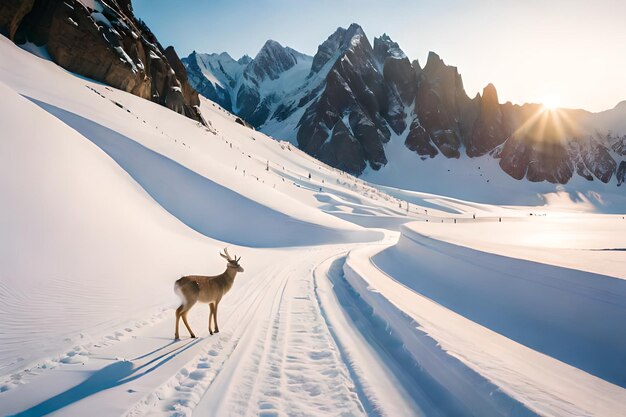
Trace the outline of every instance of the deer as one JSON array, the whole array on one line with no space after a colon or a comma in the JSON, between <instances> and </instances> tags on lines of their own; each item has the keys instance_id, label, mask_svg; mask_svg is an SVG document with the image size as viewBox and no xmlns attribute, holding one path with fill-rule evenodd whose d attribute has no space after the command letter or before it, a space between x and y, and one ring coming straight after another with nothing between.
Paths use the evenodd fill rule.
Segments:
<instances>
[{"instance_id":1,"label":"deer","mask_svg":"<svg viewBox=\"0 0 626 417\"><path fill-rule=\"evenodd\" d=\"M217 313L219 303L223 297L231 288L238 272L245 272L239 263L241 257L231 257L228 252L227 247L219 255L228 261L226 269L222 274L214 276L203 276L197 275L183 276L175 282L174 291L182 298L182 303L176 310L175 340L179 340L179 322L181 317L192 339L196 337L187 320L187 314L192 307L198 302L203 303L208 303L210 308L208 328L210 335L214 333L219 333L219 329L217 321ZM211 320L213 317L214 330L211 329Z\"/></svg>"}]
</instances>

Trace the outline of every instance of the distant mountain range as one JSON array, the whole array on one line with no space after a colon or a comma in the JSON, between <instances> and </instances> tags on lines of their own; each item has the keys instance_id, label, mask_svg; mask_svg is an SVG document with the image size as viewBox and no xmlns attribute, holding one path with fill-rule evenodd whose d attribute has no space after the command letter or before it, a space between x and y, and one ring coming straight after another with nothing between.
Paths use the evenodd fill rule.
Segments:
<instances>
[{"instance_id":1,"label":"distant mountain range","mask_svg":"<svg viewBox=\"0 0 626 417\"><path fill-rule=\"evenodd\" d=\"M227 54L205 54L194 52L181 60L187 69L190 84L200 93L269 135L292 141L309 154L333 166L357 175L368 169L376 170L395 161L389 161L384 147L394 135L402 139L407 148L415 153L415 165L422 159L490 156L497 160L501 169L514 178L565 184L574 176L620 185L626 177L626 102L619 103L614 109L599 113L567 109L548 111L539 104L516 105L499 102L496 89L491 83L472 99L466 94L461 76L455 67L447 65L435 52L430 52L425 66L409 59L396 42L386 35L374 39L372 46L360 25L352 24L347 29L339 28L322 43L313 58L271 40L267 41L254 58L246 56L236 60Z\"/></svg>"}]
</instances>

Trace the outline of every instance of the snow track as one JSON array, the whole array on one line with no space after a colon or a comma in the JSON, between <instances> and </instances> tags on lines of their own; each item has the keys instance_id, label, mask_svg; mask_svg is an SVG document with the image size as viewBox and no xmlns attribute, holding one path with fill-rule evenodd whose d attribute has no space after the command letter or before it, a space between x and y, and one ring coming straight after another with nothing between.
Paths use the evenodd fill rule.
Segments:
<instances>
[{"instance_id":1,"label":"snow track","mask_svg":"<svg viewBox=\"0 0 626 417\"><path fill-rule=\"evenodd\" d=\"M195 415L315 415L361 415L362 410L350 379L322 318L313 292L312 269L319 260L319 255L306 262L300 261L297 267L288 267L273 279L281 283L273 293L274 297L266 301L268 314L262 323L255 324L257 337L248 340L237 355L237 360L231 361L229 372L218 380L207 392L194 411ZM239 382L233 385L233 379Z\"/></svg>"},{"instance_id":2,"label":"snow track","mask_svg":"<svg viewBox=\"0 0 626 417\"><path fill-rule=\"evenodd\" d=\"M199 304L190 313L190 324L199 335L199 339L184 339L176 342L170 339L173 329L173 310L169 309L160 315L165 317L149 326L128 327L113 334L130 335L107 344L92 344L78 356L84 360L60 365L51 370L41 369L11 391L20 398L42 399L26 409L18 402L3 407L9 414L34 416L43 415L81 416L89 409L98 407L103 415L151 416L228 415L366 415L353 381L321 314L314 290L313 271L319 263L343 248L328 247L321 249L294 250L286 260L282 252L269 253L267 266L255 273L238 277L234 289L220 305L220 334L207 336L207 307ZM50 387L50 382L63 374L63 382Z\"/></svg>"}]
</instances>

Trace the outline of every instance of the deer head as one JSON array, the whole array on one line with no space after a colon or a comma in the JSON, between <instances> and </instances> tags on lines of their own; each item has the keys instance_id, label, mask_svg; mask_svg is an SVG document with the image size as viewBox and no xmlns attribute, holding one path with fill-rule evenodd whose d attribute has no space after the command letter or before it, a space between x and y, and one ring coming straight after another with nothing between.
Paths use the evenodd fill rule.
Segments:
<instances>
[{"instance_id":1,"label":"deer head","mask_svg":"<svg viewBox=\"0 0 626 417\"><path fill-rule=\"evenodd\" d=\"M220 253L220 256L227 260L227 268L232 268L236 270L238 272L244 272L244 269L240 266L239 262L241 258L241 257L237 258L236 255L234 258L230 256L226 248L225 247L224 252L225 253Z\"/></svg>"}]
</instances>

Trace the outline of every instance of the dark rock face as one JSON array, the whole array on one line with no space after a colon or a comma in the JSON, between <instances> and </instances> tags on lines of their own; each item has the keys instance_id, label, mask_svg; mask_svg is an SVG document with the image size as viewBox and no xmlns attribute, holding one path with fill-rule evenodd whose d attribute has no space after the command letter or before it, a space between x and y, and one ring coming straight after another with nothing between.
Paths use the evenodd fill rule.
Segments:
<instances>
[{"instance_id":1,"label":"dark rock face","mask_svg":"<svg viewBox=\"0 0 626 417\"><path fill-rule=\"evenodd\" d=\"M105 83L158 103L186 116L204 123L198 107L200 103L197 93L188 83L184 68L173 49L164 50L149 29L134 16L130 0L111 0L105 3L95 2L97 10L92 10L75 0L38 0L23 2L10 0L0 6L0 29L18 44L29 41L41 46L45 44L53 61L68 70Z\"/></svg>"},{"instance_id":2,"label":"dark rock face","mask_svg":"<svg viewBox=\"0 0 626 417\"><path fill-rule=\"evenodd\" d=\"M515 138L508 140L505 144L501 154L500 165L504 171L516 179L521 179L525 177L529 180L533 182L547 181L553 183L559 183L564 184L571 178L573 171L573 167L562 144L558 143L527 143L524 138Z\"/></svg>"},{"instance_id":3,"label":"dark rock face","mask_svg":"<svg viewBox=\"0 0 626 417\"><path fill-rule=\"evenodd\" d=\"M410 62L397 43L393 41L384 33L380 38L374 38L374 55L378 63L382 68L385 90L386 102L381 103L381 113L393 131L397 134L401 134L406 128L406 107L411 105L414 101L417 92L418 78Z\"/></svg>"},{"instance_id":4,"label":"dark rock face","mask_svg":"<svg viewBox=\"0 0 626 417\"><path fill-rule=\"evenodd\" d=\"M273 80L277 79L282 72L286 71L297 64L297 52L289 48L285 48L277 42L269 39L264 45L253 61L247 66L244 72L244 76L253 80L263 80L267 78Z\"/></svg>"},{"instance_id":5,"label":"dark rock face","mask_svg":"<svg viewBox=\"0 0 626 417\"><path fill-rule=\"evenodd\" d=\"M346 40L350 40L358 29L352 25L349 30L352 29L352 33L348 34L348 30L340 27L325 41L318 47L318 50L313 59L311 69L311 75L320 71L325 64L339 51L346 46L345 44Z\"/></svg>"},{"instance_id":6,"label":"dark rock face","mask_svg":"<svg viewBox=\"0 0 626 417\"><path fill-rule=\"evenodd\" d=\"M313 60L313 73L326 63L328 56L335 55L339 56L327 75L325 88L316 101L309 107L300 120L297 136L299 146L309 154L322 158L321 147L339 120L347 116L351 135L356 139L362 148L361 152L366 160L373 169L378 169L387 162L382 145L390 139L390 131L383 115L389 101L382 74L378 70L378 65L373 50L362 29L357 25L351 25L348 30L337 30L320 48ZM363 171L348 171L359 174Z\"/></svg>"},{"instance_id":7,"label":"dark rock face","mask_svg":"<svg viewBox=\"0 0 626 417\"><path fill-rule=\"evenodd\" d=\"M621 161L617 170L616 176L617 180L617 185L620 186L623 184L626 179L626 161Z\"/></svg>"},{"instance_id":8,"label":"dark rock face","mask_svg":"<svg viewBox=\"0 0 626 417\"><path fill-rule=\"evenodd\" d=\"M428 134L424 128L419 123L418 119L414 119L411 124L409 133L405 141L406 147L421 156L427 156L431 158L435 157L439 153L436 147L432 143Z\"/></svg>"},{"instance_id":9,"label":"dark rock face","mask_svg":"<svg viewBox=\"0 0 626 417\"><path fill-rule=\"evenodd\" d=\"M563 109L560 113L542 111L541 105L502 106L504 122L518 127L507 140L500 154L500 165L505 172L517 179L526 178L531 181L546 181L563 184L567 183L575 173L590 181L597 179L607 184L615 173L617 164L611 155L608 148L591 135L582 133L575 124L563 122L569 117Z\"/></svg>"},{"instance_id":10,"label":"dark rock face","mask_svg":"<svg viewBox=\"0 0 626 417\"><path fill-rule=\"evenodd\" d=\"M512 132L506 125L498 100L496 89L491 83L484 88L482 97L480 99L480 110L473 126L473 130L466 145L467 154L471 157L484 155L505 141Z\"/></svg>"},{"instance_id":11,"label":"dark rock face","mask_svg":"<svg viewBox=\"0 0 626 417\"><path fill-rule=\"evenodd\" d=\"M585 165L594 176L604 183L608 183L612 176L616 171L617 164L605 147L597 143L593 143L587 142L584 152L580 152Z\"/></svg>"},{"instance_id":12,"label":"dark rock face","mask_svg":"<svg viewBox=\"0 0 626 417\"><path fill-rule=\"evenodd\" d=\"M20 24L24 18L33 8L35 0L4 0L0 6L0 32L13 40Z\"/></svg>"},{"instance_id":13,"label":"dark rock face","mask_svg":"<svg viewBox=\"0 0 626 417\"><path fill-rule=\"evenodd\" d=\"M363 153L363 148L359 142L352 134L342 120L338 120L331 133L330 139L322 144L319 151L320 158L327 163L347 172L361 172L365 167L365 156Z\"/></svg>"},{"instance_id":14,"label":"dark rock face","mask_svg":"<svg viewBox=\"0 0 626 417\"><path fill-rule=\"evenodd\" d=\"M445 64L437 54L431 52L428 57L427 63L420 75L421 80L418 89L416 101L417 116L421 125L428 135L433 143L443 155L449 158L459 158L461 145L461 130L460 119L461 109L468 105L469 99L465 94L461 78L456 68Z\"/></svg>"}]
</instances>

